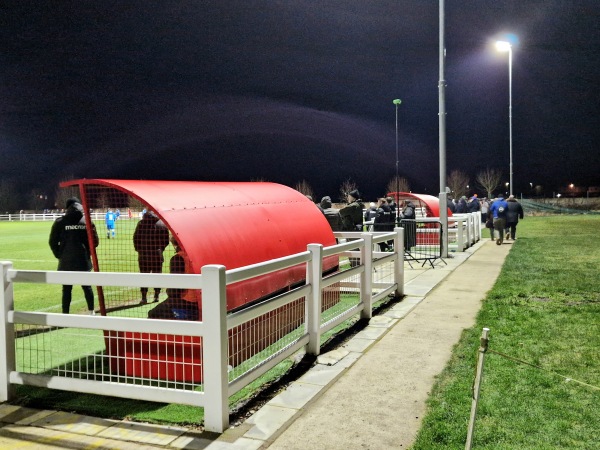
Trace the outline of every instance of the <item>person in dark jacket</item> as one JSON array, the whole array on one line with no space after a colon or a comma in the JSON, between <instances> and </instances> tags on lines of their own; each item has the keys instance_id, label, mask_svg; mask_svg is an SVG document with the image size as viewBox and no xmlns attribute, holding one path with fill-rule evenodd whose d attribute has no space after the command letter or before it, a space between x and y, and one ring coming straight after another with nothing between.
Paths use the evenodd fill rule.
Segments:
<instances>
[{"instance_id":1,"label":"person in dark jacket","mask_svg":"<svg viewBox=\"0 0 600 450\"><path fill-rule=\"evenodd\" d=\"M467 213L468 209L467 210L467 205L466 196L463 196L458 200L456 208L456 213L459 214Z\"/></svg>"},{"instance_id":2,"label":"person in dark jacket","mask_svg":"<svg viewBox=\"0 0 600 450\"><path fill-rule=\"evenodd\" d=\"M332 207L331 197L326 196L321 199L320 207L332 230L333 231L343 231L342 220L338 210Z\"/></svg>"},{"instance_id":3,"label":"person in dark jacket","mask_svg":"<svg viewBox=\"0 0 600 450\"><path fill-rule=\"evenodd\" d=\"M405 251L410 252L410 248L416 246L416 213L414 204L409 200L405 200L403 205L401 226L404 228L404 239Z\"/></svg>"},{"instance_id":4,"label":"person in dark jacket","mask_svg":"<svg viewBox=\"0 0 600 450\"><path fill-rule=\"evenodd\" d=\"M456 205L453 200L454 199L448 198L447 201L447 207L452 213L456 213Z\"/></svg>"},{"instance_id":5,"label":"person in dark jacket","mask_svg":"<svg viewBox=\"0 0 600 450\"><path fill-rule=\"evenodd\" d=\"M64 215L55 220L52 226L49 239L49 245L54 255L59 261L57 271L92 271L92 266L87 229L83 208L79 200L74 197L67 200L66 205L66 211ZM62 285L62 312L66 314L70 313L70 306L72 298L72 285ZM91 286L82 286L89 314L94 315L94 295ZM91 223L93 246L97 247L99 241L95 225Z\"/></svg>"},{"instance_id":6,"label":"person in dark jacket","mask_svg":"<svg viewBox=\"0 0 600 450\"><path fill-rule=\"evenodd\" d=\"M524 219L524 214L522 206L515 198L514 195L510 195L507 201L506 222L505 229L506 235L506 239L516 240L516 230L519 219Z\"/></svg>"},{"instance_id":7,"label":"person in dark jacket","mask_svg":"<svg viewBox=\"0 0 600 450\"><path fill-rule=\"evenodd\" d=\"M469 213L473 213L479 211L481 208L479 200L478 201L477 195L473 195L469 200L467 204L467 212Z\"/></svg>"},{"instance_id":8,"label":"person in dark jacket","mask_svg":"<svg viewBox=\"0 0 600 450\"><path fill-rule=\"evenodd\" d=\"M142 220L138 223L134 232L133 239L134 248L138 254L138 258L139 268L141 273L162 273L163 257L163 253L169 242L169 234L168 230L164 224L152 211L148 211L143 215ZM147 303L148 287L141 287L141 304ZM154 288L154 302L158 302L161 288Z\"/></svg>"},{"instance_id":9,"label":"person in dark jacket","mask_svg":"<svg viewBox=\"0 0 600 450\"><path fill-rule=\"evenodd\" d=\"M339 212L342 219L343 227L343 231L361 231L363 224L363 204L360 198L360 194L358 190L354 190L347 194L347 199L348 205L342 208Z\"/></svg>"},{"instance_id":10,"label":"person in dark jacket","mask_svg":"<svg viewBox=\"0 0 600 450\"><path fill-rule=\"evenodd\" d=\"M199 314L197 303L185 300L187 289L171 288L166 288L167 299L159 304L148 312L148 318L159 319L184 320L198 320ZM177 239L173 237L171 240L176 252L171 258L169 262L170 273L175 274L186 274L186 255L180 247Z\"/></svg>"},{"instance_id":11,"label":"person in dark jacket","mask_svg":"<svg viewBox=\"0 0 600 450\"><path fill-rule=\"evenodd\" d=\"M354 190L347 194L347 200L348 204L339 211L342 221L343 231L362 231L363 221L363 204L360 198L360 194L358 190ZM357 258L349 258L351 267L355 267L360 264L360 260Z\"/></svg>"},{"instance_id":12,"label":"person in dark jacket","mask_svg":"<svg viewBox=\"0 0 600 450\"><path fill-rule=\"evenodd\" d=\"M386 232L393 231L394 227L394 219L391 212L390 208L385 198L379 198L378 200L375 218L374 219L373 231L378 232ZM392 244L393 244L393 240L389 241L379 243L380 251L384 252L389 250Z\"/></svg>"}]
</instances>

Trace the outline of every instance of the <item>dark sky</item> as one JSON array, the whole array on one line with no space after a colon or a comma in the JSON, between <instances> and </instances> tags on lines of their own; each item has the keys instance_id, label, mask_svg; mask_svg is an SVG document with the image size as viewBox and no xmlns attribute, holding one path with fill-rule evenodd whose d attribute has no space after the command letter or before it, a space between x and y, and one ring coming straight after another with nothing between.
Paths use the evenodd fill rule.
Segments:
<instances>
[{"instance_id":1,"label":"dark sky","mask_svg":"<svg viewBox=\"0 0 600 450\"><path fill-rule=\"evenodd\" d=\"M0 6L0 176L28 192L32 189L53 191L58 181L71 177L206 180L268 180L293 186L304 178L311 184L317 196L336 195L341 183L350 177L369 200L382 193L395 173L395 98L403 99L399 111L400 174L409 178L412 190L436 195L439 190L438 103L439 58L438 1L429 0L305 0L97 1L4 1ZM520 41L513 47L513 136L514 192L529 192L529 183L542 184L548 193L568 185L600 185L600 2L596 0L446 0L446 50L447 169L467 172L473 185L477 173L487 167L500 169L509 181L508 56L495 51L490 43L505 33L514 33Z\"/></svg>"}]
</instances>

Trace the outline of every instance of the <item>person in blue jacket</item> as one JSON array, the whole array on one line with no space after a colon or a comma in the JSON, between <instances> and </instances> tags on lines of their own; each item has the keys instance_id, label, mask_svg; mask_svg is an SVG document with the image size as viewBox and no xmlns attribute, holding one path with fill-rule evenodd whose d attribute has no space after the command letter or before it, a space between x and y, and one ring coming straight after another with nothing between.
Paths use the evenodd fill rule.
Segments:
<instances>
[{"instance_id":1,"label":"person in blue jacket","mask_svg":"<svg viewBox=\"0 0 600 450\"><path fill-rule=\"evenodd\" d=\"M506 216L508 205L503 196L503 194L499 194L498 198L493 202L490 208L490 212L493 217L493 222L494 228L498 233L499 236L496 242L497 245L502 245L504 238L504 232L506 224Z\"/></svg>"}]
</instances>

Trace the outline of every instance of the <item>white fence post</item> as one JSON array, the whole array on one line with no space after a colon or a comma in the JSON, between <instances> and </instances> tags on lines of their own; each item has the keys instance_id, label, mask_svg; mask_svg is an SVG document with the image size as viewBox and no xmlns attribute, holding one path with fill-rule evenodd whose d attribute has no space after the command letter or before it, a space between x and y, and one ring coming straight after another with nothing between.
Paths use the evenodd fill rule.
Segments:
<instances>
[{"instance_id":1,"label":"white fence post","mask_svg":"<svg viewBox=\"0 0 600 450\"><path fill-rule=\"evenodd\" d=\"M456 219L457 229L457 251L463 252L465 249L465 242L464 223L464 219L462 218L458 218Z\"/></svg>"},{"instance_id":2,"label":"white fence post","mask_svg":"<svg viewBox=\"0 0 600 450\"><path fill-rule=\"evenodd\" d=\"M0 261L0 267L1 271L3 288L0 292L0 338L2 341L1 348L6 357L0 359L0 402L10 401L15 396L15 388L9 382L9 373L16 370L14 324L8 322L8 312L14 309L13 284L8 279L8 271L13 267L11 262Z\"/></svg>"},{"instance_id":3,"label":"white fence post","mask_svg":"<svg viewBox=\"0 0 600 450\"><path fill-rule=\"evenodd\" d=\"M393 230L396 232L396 236L394 238L394 250L396 253L396 259L394 263L394 281L397 285L396 294L397 297L402 297L404 294L404 229L400 227L397 227Z\"/></svg>"},{"instance_id":4,"label":"white fence post","mask_svg":"<svg viewBox=\"0 0 600 450\"><path fill-rule=\"evenodd\" d=\"M222 433L229 425L228 390L228 341L226 295L226 280L225 267L221 265L208 265L202 267L202 321L206 328L206 333L203 338L203 366L204 394L206 399L205 410L205 430L213 432Z\"/></svg>"},{"instance_id":5,"label":"white fence post","mask_svg":"<svg viewBox=\"0 0 600 450\"><path fill-rule=\"evenodd\" d=\"M307 247L311 254L311 259L307 264L307 282L311 287L311 294L306 300L306 330L309 336L309 341L306 348L307 354L316 355L320 355L320 346L321 328L320 323L322 304L322 289L321 285L322 279L323 255L323 245L319 244L309 244Z\"/></svg>"},{"instance_id":6,"label":"white fence post","mask_svg":"<svg viewBox=\"0 0 600 450\"><path fill-rule=\"evenodd\" d=\"M364 307L361 312L361 319L370 319L372 316L372 299L373 295L372 284L373 272L372 267L373 251L372 234L368 233L361 233L361 238L364 239L364 245L361 250L361 262L364 267L364 270L361 274L361 282L360 291L361 303L363 303Z\"/></svg>"}]
</instances>

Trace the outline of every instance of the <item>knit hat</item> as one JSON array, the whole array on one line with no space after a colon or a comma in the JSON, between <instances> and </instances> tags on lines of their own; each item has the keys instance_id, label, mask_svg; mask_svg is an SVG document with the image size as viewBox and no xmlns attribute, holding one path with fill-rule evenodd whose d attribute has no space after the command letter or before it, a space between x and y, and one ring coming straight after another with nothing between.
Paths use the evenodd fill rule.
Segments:
<instances>
[{"instance_id":1,"label":"knit hat","mask_svg":"<svg viewBox=\"0 0 600 450\"><path fill-rule=\"evenodd\" d=\"M321 199L320 204L320 206L323 208L330 208L332 205L331 199L329 196L325 196Z\"/></svg>"},{"instance_id":2,"label":"knit hat","mask_svg":"<svg viewBox=\"0 0 600 450\"><path fill-rule=\"evenodd\" d=\"M81 203L79 199L76 197L70 197L66 202L66 208L68 208L75 203Z\"/></svg>"}]
</instances>

